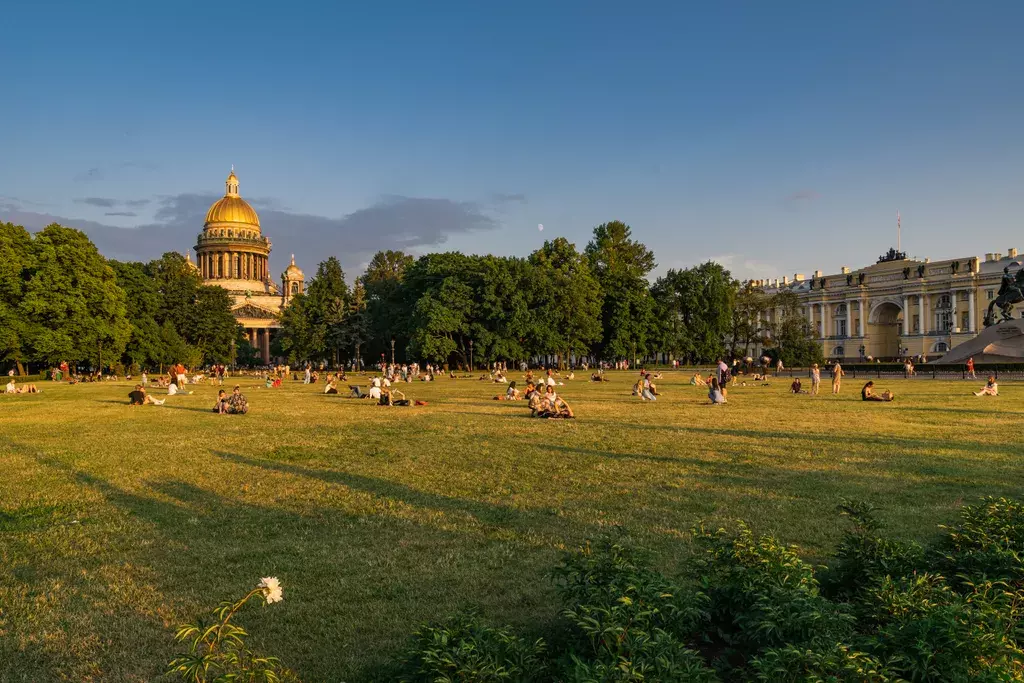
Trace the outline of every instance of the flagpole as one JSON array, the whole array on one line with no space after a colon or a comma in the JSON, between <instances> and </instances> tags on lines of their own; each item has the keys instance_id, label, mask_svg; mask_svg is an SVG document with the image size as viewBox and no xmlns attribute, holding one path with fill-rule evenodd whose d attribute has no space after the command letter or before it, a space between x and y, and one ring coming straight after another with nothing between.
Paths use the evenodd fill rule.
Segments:
<instances>
[{"instance_id":1,"label":"flagpole","mask_svg":"<svg viewBox=\"0 0 1024 683\"><path fill-rule=\"evenodd\" d=\"M901 252L901 224L899 211L897 211L897 252Z\"/></svg>"}]
</instances>

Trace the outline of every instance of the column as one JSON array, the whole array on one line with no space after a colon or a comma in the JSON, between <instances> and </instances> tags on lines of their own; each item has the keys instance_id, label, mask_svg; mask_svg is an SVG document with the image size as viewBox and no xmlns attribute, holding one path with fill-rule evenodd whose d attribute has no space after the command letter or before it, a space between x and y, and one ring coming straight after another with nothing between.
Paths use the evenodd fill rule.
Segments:
<instances>
[{"instance_id":1,"label":"column","mask_svg":"<svg viewBox=\"0 0 1024 683\"><path fill-rule=\"evenodd\" d=\"M808 302L807 306L808 316L808 322L812 329L814 328L814 310L813 308L814 304Z\"/></svg>"},{"instance_id":2,"label":"column","mask_svg":"<svg viewBox=\"0 0 1024 683\"><path fill-rule=\"evenodd\" d=\"M976 332L976 324L975 319L976 315L975 308L975 302L977 291L977 287L973 287L968 290L968 296L969 326L968 330L971 334Z\"/></svg>"},{"instance_id":3,"label":"column","mask_svg":"<svg viewBox=\"0 0 1024 683\"><path fill-rule=\"evenodd\" d=\"M911 335L911 326L910 297L904 294L903 299L903 336L905 337Z\"/></svg>"},{"instance_id":4,"label":"column","mask_svg":"<svg viewBox=\"0 0 1024 683\"><path fill-rule=\"evenodd\" d=\"M928 317L928 297L927 293L922 293L919 297L919 301L921 333L926 334L930 331L930 327Z\"/></svg>"},{"instance_id":5,"label":"column","mask_svg":"<svg viewBox=\"0 0 1024 683\"><path fill-rule=\"evenodd\" d=\"M832 316L830 304L826 301L823 301L821 305L822 313L822 337L826 338L832 335L833 331L831 328L832 322Z\"/></svg>"},{"instance_id":6,"label":"column","mask_svg":"<svg viewBox=\"0 0 1024 683\"><path fill-rule=\"evenodd\" d=\"M868 310L867 301L863 298L858 301L859 316L858 323L858 331L861 338L865 337L866 322L866 318L868 314Z\"/></svg>"},{"instance_id":7,"label":"column","mask_svg":"<svg viewBox=\"0 0 1024 683\"><path fill-rule=\"evenodd\" d=\"M954 289L950 291L951 304L952 308L951 310L952 326L950 331L953 332L958 331L959 323L957 316L957 290Z\"/></svg>"},{"instance_id":8,"label":"column","mask_svg":"<svg viewBox=\"0 0 1024 683\"><path fill-rule=\"evenodd\" d=\"M262 355L264 364L269 364L270 360L270 328L263 328L262 349Z\"/></svg>"}]
</instances>

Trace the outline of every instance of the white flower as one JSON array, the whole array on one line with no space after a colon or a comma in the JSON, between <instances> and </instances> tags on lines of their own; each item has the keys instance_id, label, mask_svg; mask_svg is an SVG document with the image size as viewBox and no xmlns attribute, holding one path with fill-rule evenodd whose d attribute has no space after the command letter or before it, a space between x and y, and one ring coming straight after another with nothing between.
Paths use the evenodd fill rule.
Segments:
<instances>
[{"instance_id":1,"label":"white flower","mask_svg":"<svg viewBox=\"0 0 1024 683\"><path fill-rule=\"evenodd\" d=\"M264 594L267 605L283 600L283 592L278 578L274 577L266 577L261 579L259 586L264 589Z\"/></svg>"}]
</instances>

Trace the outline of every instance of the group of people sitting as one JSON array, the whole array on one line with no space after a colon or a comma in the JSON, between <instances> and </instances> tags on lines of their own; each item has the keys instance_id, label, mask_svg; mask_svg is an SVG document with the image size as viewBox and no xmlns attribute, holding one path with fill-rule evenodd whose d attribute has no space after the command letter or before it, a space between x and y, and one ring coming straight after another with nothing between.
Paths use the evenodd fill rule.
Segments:
<instances>
[{"instance_id":1,"label":"group of people sitting","mask_svg":"<svg viewBox=\"0 0 1024 683\"><path fill-rule=\"evenodd\" d=\"M213 408L213 412L220 414L247 414L249 407L246 397L241 393L240 386L236 385L233 389L232 394L228 395L223 389L219 390L216 402Z\"/></svg>"},{"instance_id":2,"label":"group of people sitting","mask_svg":"<svg viewBox=\"0 0 1024 683\"><path fill-rule=\"evenodd\" d=\"M641 400L656 401L659 394L655 385L649 372L643 372L638 380L634 385L632 391L632 396L639 396Z\"/></svg>"}]
</instances>

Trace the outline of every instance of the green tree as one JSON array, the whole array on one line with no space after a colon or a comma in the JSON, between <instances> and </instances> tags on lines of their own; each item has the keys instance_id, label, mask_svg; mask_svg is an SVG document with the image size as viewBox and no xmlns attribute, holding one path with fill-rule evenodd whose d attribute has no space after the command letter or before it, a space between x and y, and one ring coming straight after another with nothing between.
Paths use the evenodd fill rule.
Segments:
<instances>
[{"instance_id":1,"label":"green tree","mask_svg":"<svg viewBox=\"0 0 1024 683\"><path fill-rule=\"evenodd\" d=\"M128 319L125 293L117 284L114 271L83 232L52 223L34 236L32 243L34 259L31 275L26 282L19 312L27 322L29 345L33 359L52 365L64 359L71 361L89 361L96 367L102 367L120 359L131 333L131 325Z\"/></svg>"},{"instance_id":2,"label":"green tree","mask_svg":"<svg viewBox=\"0 0 1024 683\"><path fill-rule=\"evenodd\" d=\"M338 354L345 341L344 319L347 311L350 294L338 259L332 256L319 264L317 272L306 291L306 311L310 328L309 347L310 359L315 358L329 360L336 364L338 360Z\"/></svg>"},{"instance_id":3,"label":"green tree","mask_svg":"<svg viewBox=\"0 0 1024 683\"><path fill-rule=\"evenodd\" d=\"M770 303L770 298L761 287L757 287L750 281L742 283L733 280L734 289L730 337L730 355L749 356L751 346L765 341L767 325L764 319Z\"/></svg>"},{"instance_id":4,"label":"green tree","mask_svg":"<svg viewBox=\"0 0 1024 683\"><path fill-rule=\"evenodd\" d=\"M813 363L824 363L823 347L814 339L814 332L804 316L800 312L800 304L798 296L792 291L782 290L771 297L770 306L780 312L780 317L770 326L769 355L780 358L787 367L806 367Z\"/></svg>"},{"instance_id":5,"label":"green tree","mask_svg":"<svg viewBox=\"0 0 1024 683\"><path fill-rule=\"evenodd\" d=\"M25 353L27 327L26 322L19 309L24 293L26 281L34 266L32 238L29 232L21 226L0 222L0 360L12 362L16 365L19 374L24 374L23 362L27 360Z\"/></svg>"},{"instance_id":6,"label":"green tree","mask_svg":"<svg viewBox=\"0 0 1024 683\"><path fill-rule=\"evenodd\" d=\"M428 360L467 363L469 356L469 344L475 307L474 290L470 283L472 279L472 259L457 252L424 255L408 269L405 280L407 301L411 302L410 327L410 347L413 354Z\"/></svg>"},{"instance_id":7,"label":"green tree","mask_svg":"<svg viewBox=\"0 0 1024 683\"><path fill-rule=\"evenodd\" d=\"M601 287L603 298L601 314L603 337L599 345L600 355L606 359L628 358L646 354L653 321L653 307L646 277L655 266L654 255L645 245L631 238L631 228L619 220L596 226L591 241L584 250L592 271Z\"/></svg>"},{"instance_id":8,"label":"green tree","mask_svg":"<svg viewBox=\"0 0 1024 683\"><path fill-rule=\"evenodd\" d=\"M403 282L406 272L416 260L400 251L378 251L371 260L364 274L358 279L365 291L365 336L363 343L369 342L369 348L362 349L375 355L390 350L390 341L394 338L397 348L405 349L409 341L409 318L411 314L410 302L406 300Z\"/></svg>"},{"instance_id":9,"label":"green tree","mask_svg":"<svg viewBox=\"0 0 1024 683\"><path fill-rule=\"evenodd\" d=\"M280 318L281 324L280 333L274 337L275 354L284 356L290 364L295 365L311 357L313 326L308 304L308 300L305 294L298 294L293 296L286 307L282 310Z\"/></svg>"},{"instance_id":10,"label":"green tree","mask_svg":"<svg viewBox=\"0 0 1024 683\"><path fill-rule=\"evenodd\" d=\"M534 324L532 328L534 351L538 353L558 353L565 359L587 355L592 345L602 339L601 317L602 309L602 296L600 284L591 272L588 260L567 239L559 237L552 241L546 241L543 247L532 253L528 259L533 267L532 277Z\"/></svg>"},{"instance_id":11,"label":"green tree","mask_svg":"<svg viewBox=\"0 0 1024 683\"><path fill-rule=\"evenodd\" d=\"M147 274L146 267L143 263L111 261L110 265L114 270L118 284L125 292L128 318L131 324L131 333L125 349L124 355L128 365L136 365L141 368L154 367L162 363L166 352L162 345L161 329L157 319L161 309L160 293L154 279Z\"/></svg>"},{"instance_id":12,"label":"green tree","mask_svg":"<svg viewBox=\"0 0 1024 683\"><path fill-rule=\"evenodd\" d=\"M657 301L659 338L668 350L677 353L689 362L708 362L725 354L725 336L731 331L734 288L730 273L717 263L708 262L692 268L681 270L671 269L652 286L652 295Z\"/></svg>"}]
</instances>

